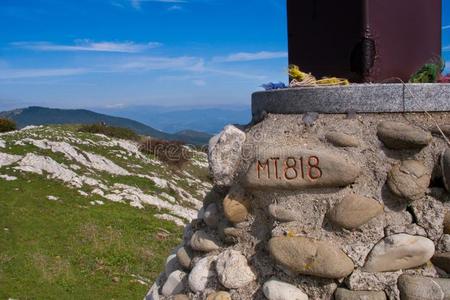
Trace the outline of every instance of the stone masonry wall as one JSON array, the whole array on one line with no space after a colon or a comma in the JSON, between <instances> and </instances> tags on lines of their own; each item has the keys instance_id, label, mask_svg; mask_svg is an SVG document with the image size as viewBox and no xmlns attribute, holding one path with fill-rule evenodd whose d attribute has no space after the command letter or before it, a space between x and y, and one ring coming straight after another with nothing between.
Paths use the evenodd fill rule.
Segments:
<instances>
[{"instance_id":1,"label":"stone masonry wall","mask_svg":"<svg viewBox=\"0 0 450 300\"><path fill-rule=\"evenodd\" d=\"M266 115L262 121L246 128L228 126L210 142L209 159L215 187L204 200L204 206L196 220L186 227L183 242L167 260L165 270L148 294L146 299L205 299L209 300L230 299L236 300L259 299L279 300L312 299L416 299L450 299L450 242L450 217L447 213L450 197L450 153L449 146L435 125L439 124L444 133L450 136L450 113L433 113L433 120L424 114L357 114L323 115L310 113L302 115Z\"/></svg>"}]
</instances>

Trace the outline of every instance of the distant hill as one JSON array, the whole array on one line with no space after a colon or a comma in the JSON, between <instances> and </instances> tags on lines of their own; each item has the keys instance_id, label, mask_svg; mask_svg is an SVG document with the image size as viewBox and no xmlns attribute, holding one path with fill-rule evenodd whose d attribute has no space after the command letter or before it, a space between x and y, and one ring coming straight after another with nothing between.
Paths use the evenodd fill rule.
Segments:
<instances>
[{"instance_id":1,"label":"distant hill","mask_svg":"<svg viewBox=\"0 0 450 300\"><path fill-rule=\"evenodd\" d=\"M190 144L207 144L211 136L210 134L191 130L187 130L171 134L158 130L139 122L127 118L110 116L83 109L71 110L73 109L57 109L33 106L28 108L18 109L10 111L0 112L0 117L14 120L20 128L30 125L72 124L88 124L104 122L108 125L128 128L139 134L167 140L178 140Z\"/></svg>"},{"instance_id":2,"label":"distant hill","mask_svg":"<svg viewBox=\"0 0 450 300\"><path fill-rule=\"evenodd\" d=\"M166 132L174 133L188 129L190 130L206 132L210 134L215 134L221 131L227 124L248 124L251 120L251 111L249 105L243 106L232 105L228 106L208 107L180 107L142 106L133 106L117 108L92 108L94 111L120 117L130 118Z\"/></svg>"}]
</instances>

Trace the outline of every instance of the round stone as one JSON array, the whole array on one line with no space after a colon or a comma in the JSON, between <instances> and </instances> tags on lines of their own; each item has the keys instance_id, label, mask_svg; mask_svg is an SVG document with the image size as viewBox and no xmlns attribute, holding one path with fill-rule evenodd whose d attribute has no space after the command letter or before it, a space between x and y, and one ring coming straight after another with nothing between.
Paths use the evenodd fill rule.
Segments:
<instances>
[{"instance_id":1,"label":"round stone","mask_svg":"<svg viewBox=\"0 0 450 300\"><path fill-rule=\"evenodd\" d=\"M206 300L230 300L232 299L230 294L227 292L222 291L220 292L213 293L208 296Z\"/></svg>"},{"instance_id":2,"label":"round stone","mask_svg":"<svg viewBox=\"0 0 450 300\"><path fill-rule=\"evenodd\" d=\"M190 289L195 293L204 291L207 287L210 282L214 280L216 274L214 270L213 264L216 260L218 256L210 256L202 259L197 262L192 270L189 275L188 280Z\"/></svg>"},{"instance_id":3,"label":"round stone","mask_svg":"<svg viewBox=\"0 0 450 300\"><path fill-rule=\"evenodd\" d=\"M216 228L218 224L219 220L219 211L218 207L216 203L210 203L212 204L208 205L204 213L203 219L206 224L211 228Z\"/></svg>"},{"instance_id":4,"label":"round stone","mask_svg":"<svg viewBox=\"0 0 450 300\"><path fill-rule=\"evenodd\" d=\"M189 248L185 247L180 247L177 252L176 255L177 258L179 263L183 268L188 270L191 268L191 264L193 255L192 251Z\"/></svg>"},{"instance_id":5,"label":"round stone","mask_svg":"<svg viewBox=\"0 0 450 300\"><path fill-rule=\"evenodd\" d=\"M177 294L179 295L175 295L173 299L174 300L190 300L189 297L183 294Z\"/></svg>"},{"instance_id":6,"label":"round stone","mask_svg":"<svg viewBox=\"0 0 450 300\"><path fill-rule=\"evenodd\" d=\"M250 268L247 263L247 259L239 251L231 250L226 250L219 255L216 264L216 269L220 283L227 288L232 289L237 289L243 287L247 285L251 282L257 278Z\"/></svg>"},{"instance_id":7,"label":"round stone","mask_svg":"<svg viewBox=\"0 0 450 300\"><path fill-rule=\"evenodd\" d=\"M212 237L204 231L203 230L199 230L194 233L191 239L190 244L191 248L194 250L205 252L209 252L220 249L219 248L218 243L215 238Z\"/></svg>"},{"instance_id":8,"label":"round stone","mask_svg":"<svg viewBox=\"0 0 450 300\"><path fill-rule=\"evenodd\" d=\"M244 189L239 186L234 186L229 193L225 198L223 204L224 209L224 213L226 217L230 222L235 223L239 223L245 221L248 215L251 206L251 202L249 196Z\"/></svg>"},{"instance_id":9,"label":"round stone","mask_svg":"<svg viewBox=\"0 0 450 300\"><path fill-rule=\"evenodd\" d=\"M426 146L431 142L432 138L431 133L416 127L402 123L396 122L387 121L379 124L378 127L378 137L384 144L387 148L394 149L420 149Z\"/></svg>"},{"instance_id":10,"label":"round stone","mask_svg":"<svg viewBox=\"0 0 450 300\"><path fill-rule=\"evenodd\" d=\"M275 279L270 279L264 283L263 288L263 292L265 296L268 300L308 300L308 296L302 291L295 286Z\"/></svg>"},{"instance_id":11,"label":"round stone","mask_svg":"<svg viewBox=\"0 0 450 300\"><path fill-rule=\"evenodd\" d=\"M384 292L380 291L353 291L346 289L342 288L338 288L335 293L335 300L362 300L360 299L369 300L387 300L386 295Z\"/></svg>"},{"instance_id":12,"label":"round stone","mask_svg":"<svg viewBox=\"0 0 450 300\"><path fill-rule=\"evenodd\" d=\"M429 261L433 255L435 250L435 247L433 242L427 238L419 236L414 236L406 234L398 234L396 235L388 236L375 245L375 246L370 253L363 269L367 272L386 272L414 268L422 265Z\"/></svg>"},{"instance_id":13,"label":"round stone","mask_svg":"<svg viewBox=\"0 0 450 300\"><path fill-rule=\"evenodd\" d=\"M430 184L431 177L431 173L421 161L411 160L407 160L398 165L394 165L388 175L387 184L392 193L398 196L406 199L410 201L418 200L424 196L426 191Z\"/></svg>"},{"instance_id":14,"label":"round stone","mask_svg":"<svg viewBox=\"0 0 450 300\"><path fill-rule=\"evenodd\" d=\"M271 204L268 209L270 215L277 220L281 221L282 222L289 222L296 221L301 219L301 215L297 212L291 209L287 209L280 205L275 204Z\"/></svg>"},{"instance_id":15,"label":"round stone","mask_svg":"<svg viewBox=\"0 0 450 300\"><path fill-rule=\"evenodd\" d=\"M342 200L330 211L328 216L333 223L344 228L349 229L355 229L365 224L377 216L383 213L383 207L378 201L361 196L352 194L347 196Z\"/></svg>"},{"instance_id":16,"label":"round stone","mask_svg":"<svg viewBox=\"0 0 450 300\"><path fill-rule=\"evenodd\" d=\"M351 259L340 249L336 246L328 242L302 237L274 237L269 242L269 251L277 263L296 273L334 279L343 278L352 273L354 269L354 265Z\"/></svg>"},{"instance_id":17,"label":"round stone","mask_svg":"<svg viewBox=\"0 0 450 300\"><path fill-rule=\"evenodd\" d=\"M328 142L329 142L335 146L340 147L358 147L359 145L359 141L354 137L353 136L338 132L329 132L331 133L326 134L326 138Z\"/></svg>"},{"instance_id":18,"label":"round stone","mask_svg":"<svg viewBox=\"0 0 450 300\"><path fill-rule=\"evenodd\" d=\"M398 280L398 289L400 290L401 300L419 300L423 299L432 300L444 300L444 293L439 285L435 281L430 278L418 276L405 275L401 275Z\"/></svg>"},{"instance_id":19,"label":"round stone","mask_svg":"<svg viewBox=\"0 0 450 300\"><path fill-rule=\"evenodd\" d=\"M183 292L186 286L187 278L187 274L181 271L177 270L177 271L172 272L168 277L162 289L162 294L167 297Z\"/></svg>"}]
</instances>

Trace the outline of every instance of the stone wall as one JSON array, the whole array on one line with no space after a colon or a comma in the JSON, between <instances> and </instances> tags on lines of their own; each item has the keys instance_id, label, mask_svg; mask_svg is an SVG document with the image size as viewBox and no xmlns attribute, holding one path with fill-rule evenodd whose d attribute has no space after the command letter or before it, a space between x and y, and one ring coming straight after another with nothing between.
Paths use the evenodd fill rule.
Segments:
<instances>
[{"instance_id":1,"label":"stone wall","mask_svg":"<svg viewBox=\"0 0 450 300\"><path fill-rule=\"evenodd\" d=\"M447 214L450 183L450 150L435 122L450 137L450 113L433 113L431 118L424 114L347 114L331 115L308 113L301 115L283 115L267 114L262 121L246 128L226 127L223 132L211 140L209 157L211 170L216 186L205 199L204 206L196 220L186 227L183 244L168 258L165 271L149 292L147 299L243 299L291 300L296 299L450 299L450 282L447 274L450 270L450 218Z\"/></svg>"}]
</instances>

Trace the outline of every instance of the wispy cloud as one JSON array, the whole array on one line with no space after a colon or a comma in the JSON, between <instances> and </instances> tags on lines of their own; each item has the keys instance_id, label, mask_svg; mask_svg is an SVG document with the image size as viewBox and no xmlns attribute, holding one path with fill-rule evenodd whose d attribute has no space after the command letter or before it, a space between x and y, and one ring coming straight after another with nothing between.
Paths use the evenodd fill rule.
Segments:
<instances>
[{"instance_id":1,"label":"wispy cloud","mask_svg":"<svg viewBox=\"0 0 450 300\"><path fill-rule=\"evenodd\" d=\"M265 51L262 51L258 52L242 52L231 54L225 57L215 57L213 60L217 62L239 62L250 61L267 60L281 58L285 58L289 55L288 54L287 52L275 52Z\"/></svg>"},{"instance_id":2,"label":"wispy cloud","mask_svg":"<svg viewBox=\"0 0 450 300\"><path fill-rule=\"evenodd\" d=\"M445 30L450 29L450 25L445 25L447 26L443 26L442 29L443 30Z\"/></svg>"},{"instance_id":3,"label":"wispy cloud","mask_svg":"<svg viewBox=\"0 0 450 300\"><path fill-rule=\"evenodd\" d=\"M135 57L124 60L111 65L111 70L116 71L150 71L154 70L187 71L191 71L195 72L199 71L203 71L204 67L204 61L202 58L185 56L177 57L157 57L145 56L143 57Z\"/></svg>"},{"instance_id":4,"label":"wispy cloud","mask_svg":"<svg viewBox=\"0 0 450 300\"><path fill-rule=\"evenodd\" d=\"M450 50L450 45L446 46L444 46L443 49L444 52L449 52Z\"/></svg>"},{"instance_id":5,"label":"wispy cloud","mask_svg":"<svg viewBox=\"0 0 450 300\"><path fill-rule=\"evenodd\" d=\"M16 79L35 78L50 77L71 76L84 74L89 72L89 70L82 68L62 68L58 69L0 69L0 80L9 79Z\"/></svg>"},{"instance_id":6,"label":"wispy cloud","mask_svg":"<svg viewBox=\"0 0 450 300\"><path fill-rule=\"evenodd\" d=\"M136 43L128 41L124 42L95 42L87 40L78 40L72 45L56 44L48 42L15 42L10 45L20 48L38 51L45 51L74 52L78 51L91 52L107 52L130 53L137 53L162 46L162 44L157 42L151 42L143 44Z\"/></svg>"},{"instance_id":7,"label":"wispy cloud","mask_svg":"<svg viewBox=\"0 0 450 300\"><path fill-rule=\"evenodd\" d=\"M141 9L141 4L144 2L152 2L167 3L171 4L180 3L186 3L189 1L185 0L131 0L130 2L133 8L134 7L136 9Z\"/></svg>"}]
</instances>

